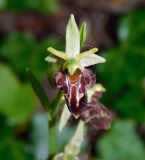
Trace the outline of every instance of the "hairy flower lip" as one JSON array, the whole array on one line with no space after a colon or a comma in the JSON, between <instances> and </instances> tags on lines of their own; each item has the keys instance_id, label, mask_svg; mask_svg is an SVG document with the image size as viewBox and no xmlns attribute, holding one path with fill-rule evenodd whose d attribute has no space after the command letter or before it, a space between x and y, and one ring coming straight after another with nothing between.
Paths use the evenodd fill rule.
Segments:
<instances>
[{"instance_id":1,"label":"hairy flower lip","mask_svg":"<svg viewBox=\"0 0 145 160\"><path fill-rule=\"evenodd\" d=\"M83 73L82 71L81 73L79 70L72 76L69 74L63 71L57 72L57 74L55 76L55 82L58 89L63 90L66 103L70 112L74 115L72 116L79 116L83 110L83 108L87 106L87 89L91 87L95 84L96 80L96 78L92 71L88 69L84 69Z\"/></svg>"}]
</instances>

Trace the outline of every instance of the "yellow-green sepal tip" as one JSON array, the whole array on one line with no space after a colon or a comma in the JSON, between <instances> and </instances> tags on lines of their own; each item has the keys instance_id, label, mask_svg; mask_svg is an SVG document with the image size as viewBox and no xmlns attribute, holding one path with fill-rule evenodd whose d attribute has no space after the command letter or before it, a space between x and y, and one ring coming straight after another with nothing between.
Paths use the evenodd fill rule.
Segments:
<instances>
[{"instance_id":1,"label":"yellow-green sepal tip","mask_svg":"<svg viewBox=\"0 0 145 160\"><path fill-rule=\"evenodd\" d=\"M61 51L59 51L51 47L48 47L47 50L48 51L54 55L65 60L68 60L68 55L65 53Z\"/></svg>"},{"instance_id":2,"label":"yellow-green sepal tip","mask_svg":"<svg viewBox=\"0 0 145 160\"><path fill-rule=\"evenodd\" d=\"M94 48L92 49L88 50L90 51L86 51L82 53L77 55L76 57L80 60L84 58L86 58L91 55L97 52L98 50L98 48Z\"/></svg>"}]
</instances>

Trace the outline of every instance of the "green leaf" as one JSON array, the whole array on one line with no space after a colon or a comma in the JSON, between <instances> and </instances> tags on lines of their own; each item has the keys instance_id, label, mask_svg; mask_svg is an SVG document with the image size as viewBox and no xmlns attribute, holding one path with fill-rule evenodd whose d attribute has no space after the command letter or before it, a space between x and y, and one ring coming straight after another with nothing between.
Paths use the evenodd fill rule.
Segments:
<instances>
[{"instance_id":1,"label":"green leaf","mask_svg":"<svg viewBox=\"0 0 145 160\"><path fill-rule=\"evenodd\" d=\"M62 98L62 93L60 92L59 91L56 97L50 104L50 110L52 115L56 114L57 107L58 108L64 101Z\"/></svg>"},{"instance_id":2,"label":"green leaf","mask_svg":"<svg viewBox=\"0 0 145 160\"><path fill-rule=\"evenodd\" d=\"M7 113L9 117L10 122L15 123L23 123L30 118L35 109L36 103L36 99L30 85L29 84L25 84L22 86L20 86L19 90L18 90L15 98L12 104L11 103L11 108L8 109Z\"/></svg>"},{"instance_id":3,"label":"green leaf","mask_svg":"<svg viewBox=\"0 0 145 160\"><path fill-rule=\"evenodd\" d=\"M20 33L14 32L7 36L3 42L1 47L0 50L0 57L2 57L13 69L21 78L26 79L27 77L26 68L30 68L33 73L42 79L47 76L46 75L48 70L48 64L44 59L48 54L48 52L46 50L46 49L50 44L52 47L56 47L60 50L64 50L64 46L62 42L56 38L54 37L50 37L43 40L38 43L37 43L33 37L29 35L24 33ZM57 67L57 66L50 70L49 70L52 75L53 73L54 68L56 71ZM51 77L52 79L52 76L49 75L49 79Z\"/></svg>"},{"instance_id":4,"label":"green leaf","mask_svg":"<svg viewBox=\"0 0 145 160\"><path fill-rule=\"evenodd\" d=\"M42 104L46 110L49 110L49 101L45 92L42 86L33 73L28 69L27 71L28 73L29 79L31 83L33 89L35 93L38 97Z\"/></svg>"},{"instance_id":5,"label":"green leaf","mask_svg":"<svg viewBox=\"0 0 145 160\"><path fill-rule=\"evenodd\" d=\"M137 85L140 85L136 83L137 86L133 89L132 89L129 91L125 93L124 94L120 100L117 100L119 101L115 103L115 107L120 113L126 117L132 117L138 121L139 122L144 122L145 118L145 114L144 101L144 96L143 89L140 89L142 88Z\"/></svg>"},{"instance_id":6,"label":"green leaf","mask_svg":"<svg viewBox=\"0 0 145 160\"><path fill-rule=\"evenodd\" d=\"M145 158L144 146L143 145L141 140L136 134L135 125L134 121L127 121L119 120L115 122L109 133L108 133L100 139L98 146L99 150L102 160L129 160L127 159L136 160L144 160Z\"/></svg>"},{"instance_id":7,"label":"green leaf","mask_svg":"<svg viewBox=\"0 0 145 160\"><path fill-rule=\"evenodd\" d=\"M5 0L1 0L0 3L0 10L3 10L5 6Z\"/></svg>"},{"instance_id":8,"label":"green leaf","mask_svg":"<svg viewBox=\"0 0 145 160\"><path fill-rule=\"evenodd\" d=\"M28 67L31 63L32 54L34 54L34 50L33 50L35 43L34 39L30 36L26 34L22 33L11 33L4 41L1 48L1 56L3 56L8 62L15 71L23 78L25 77L26 73L26 67ZM33 57L33 63L35 63L35 59ZM35 55L36 57L36 54Z\"/></svg>"},{"instance_id":9,"label":"green leaf","mask_svg":"<svg viewBox=\"0 0 145 160\"><path fill-rule=\"evenodd\" d=\"M75 19L73 14L71 14L70 17L67 27L66 32L66 47L65 51L67 55L71 58L73 58L78 54L80 53L80 36L77 24L76 25Z\"/></svg>"},{"instance_id":10,"label":"green leaf","mask_svg":"<svg viewBox=\"0 0 145 160\"><path fill-rule=\"evenodd\" d=\"M1 137L0 138L0 155L1 159L6 160L29 160L34 158L28 154L26 150L26 144L22 143L20 140L16 139L10 135L8 134L10 133L6 133L5 136Z\"/></svg>"},{"instance_id":11,"label":"green leaf","mask_svg":"<svg viewBox=\"0 0 145 160\"><path fill-rule=\"evenodd\" d=\"M47 13L51 14L56 12L58 8L57 1L55 0L37 0L33 1L28 2L30 3L31 2L30 8L32 5L32 10L33 8L36 9L38 11L43 12L41 13L45 13L49 14Z\"/></svg>"},{"instance_id":12,"label":"green leaf","mask_svg":"<svg viewBox=\"0 0 145 160\"><path fill-rule=\"evenodd\" d=\"M82 48L86 40L86 33L87 35L86 31L87 33L86 28L86 23L85 22L83 23L82 24L80 28L80 48Z\"/></svg>"},{"instance_id":13,"label":"green leaf","mask_svg":"<svg viewBox=\"0 0 145 160\"><path fill-rule=\"evenodd\" d=\"M56 124L54 124L51 128L50 126L49 136L50 134L49 139L49 150L50 148L49 153L50 155L54 155L54 154L58 153L59 148L60 150L59 146L58 131Z\"/></svg>"},{"instance_id":14,"label":"green leaf","mask_svg":"<svg viewBox=\"0 0 145 160\"><path fill-rule=\"evenodd\" d=\"M106 87L108 91L112 91L108 94L110 95L106 94L103 97L106 102L105 103L110 105L114 109L123 116L128 117L134 118L135 119L139 122L144 121L145 111L144 104L143 100L144 102L142 87L142 80L144 76L144 72L143 67L144 69L145 54L145 50L143 47L135 46L131 44L127 46L123 45L119 46L121 47L113 48L105 52L107 60L105 64L101 66L100 71L102 79L102 82ZM123 76L124 78L121 77ZM136 112L133 111L135 110Z\"/></svg>"},{"instance_id":15,"label":"green leaf","mask_svg":"<svg viewBox=\"0 0 145 160\"><path fill-rule=\"evenodd\" d=\"M46 160L48 159L49 151L49 134L48 121L48 117L46 113L42 113L38 112L33 116L32 125L33 130L32 135L32 137L34 145L34 151L35 159L38 160Z\"/></svg>"},{"instance_id":16,"label":"green leaf","mask_svg":"<svg viewBox=\"0 0 145 160\"><path fill-rule=\"evenodd\" d=\"M57 5L57 1L53 0L48 0L50 1L46 0L20 0L22 1L17 0L13 0L9 1L10 0L4 0L6 4L5 3L4 9L6 9L12 11L18 12L28 10L38 11L44 13L54 13L57 9L58 8Z\"/></svg>"},{"instance_id":17,"label":"green leaf","mask_svg":"<svg viewBox=\"0 0 145 160\"><path fill-rule=\"evenodd\" d=\"M31 88L28 84L20 85L20 84L16 78L11 70L6 66L1 64L0 67L0 76L1 74L0 83L0 112L6 116L8 121L15 124L16 123L22 123L28 119L30 117L34 110L35 104L35 97Z\"/></svg>"},{"instance_id":18,"label":"green leaf","mask_svg":"<svg viewBox=\"0 0 145 160\"><path fill-rule=\"evenodd\" d=\"M10 0L5 0L6 4L6 6L5 4L6 9L13 11L23 11L29 8L29 1L27 0L22 0L21 2L18 0L14 0L8 1Z\"/></svg>"}]
</instances>

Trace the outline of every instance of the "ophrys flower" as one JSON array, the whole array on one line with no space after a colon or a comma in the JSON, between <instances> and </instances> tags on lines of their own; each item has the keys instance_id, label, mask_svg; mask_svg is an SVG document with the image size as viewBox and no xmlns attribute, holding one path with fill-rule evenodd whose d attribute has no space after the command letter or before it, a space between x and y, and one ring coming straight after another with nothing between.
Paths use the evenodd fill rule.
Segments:
<instances>
[{"instance_id":1,"label":"ophrys flower","mask_svg":"<svg viewBox=\"0 0 145 160\"><path fill-rule=\"evenodd\" d=\"M49 56L45 58L47 59L44 60L51 62L57 62L59 59L60 58L64 60L64 62L63 69L67 69L69 74L72 75L74 74L77 69L81 70L81 71L86 67L96 64L105 62L105 59L95 54L98 50L97 48L89 49L91 50L80 53L80 33L73 14L71 14L67 27L66 32L66 43L65 52L61 51L59 51L51 47L48 47L47 50L48 51L53 54L53 57Z\"/></svg>"},{"instance_id":2,"label":"ophrys flower","mask_svg":"<svg viewBox=\"0 0 145 160\"><path fill-rule=\"evenodd\" d=\"M61 51L59 51L51 47L47 49L49 52L53 54L53 56L49 56L45 59L50 62L59 62L60 58L65 63L63 63L61 71L56 74L55 79L56 84L58 89L63 90L65 99L69 110L75 116L79 116L83 110L87 105L87 94L86 89L94 85L96 81L96 77L95 76L89 69L84 68L98 63L102 63L105 62L105 59L95 54L93 54L99 50L96 48L91 49L91 50L80 53L80 49L82 45L80 41L80 39L82 39L80 32L76 23L75 20L74 16L71 14L66 30L66 43L65 52Z\"/></svg>"}]
</instances>

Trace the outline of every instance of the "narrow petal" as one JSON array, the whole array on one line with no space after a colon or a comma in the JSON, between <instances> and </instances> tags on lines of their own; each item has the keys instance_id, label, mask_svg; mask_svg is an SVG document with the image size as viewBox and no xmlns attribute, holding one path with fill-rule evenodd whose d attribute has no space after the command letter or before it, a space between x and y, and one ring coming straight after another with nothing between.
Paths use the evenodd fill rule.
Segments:
<instances>
[{"instance_id":1,"label":"narrow petal","mask_svg":"<svg viewBox=\"0 0 145 160\"><path fill-rule=\"evenodd\" d=\"M47 51L51 52L53 54L58 57L63 59L66 60L68 59L68 57L64 52L60 51L57 50L51 47L47 48Z\"/></svg>"},{"instance_id":2,"label":"narrow petal","mask_svg":"<svg viewBox=\"0 0 145 160\"><path fill-rule=\"evenodd\" d=\"M100 63L104 63L106 61L103 57L93 54L87 57L82 59L80 62L83 67L86 67Z\"/></svg>"},{"instance_id":3,"label":"narrow petal","mask_svg":"<svg viewBox=\"0 0 145 160\"><path fill-rule=\"evenodd\" d=\"M77 56L78 59L80 60L89 56L93 54L99 50L96 48L94 48L88 51L86 51L78 55Z\"/></svg>"},{"instance_id":4,"label":"narrow petal","mask_svg":"<svg viewBox=\"0 0 145 160\"><path fill-rule=\"evenodd\" d=\"M78 54L80 53L80 37L79 30L77 25L73 14L71 14L67 27L66 32L66 50L65 50L67 55L71 58L73 58Z\"/></svg>"},{"instance_id":5,"label":"narrow petal","mask_svg":"<svg viewBox=\"0 0 145 160\"><path fill-rule=\"evenodd\" d=\"M53 57L47 56L45 59L45 61L56 63L57 61L57 59Z\"/></svg>"},{"instance_id":6,"label":"narrow petal","mask_svg":"<svg viewBox=\"0 0 145 160\"><path fill-rule=\"evenodd\" d=\"M85 22L83 23L82 24L80 28L80 48L82 48L86 40L86 33L87 35L86 27L86 23Z\"/></svg>"}]
</instances>

